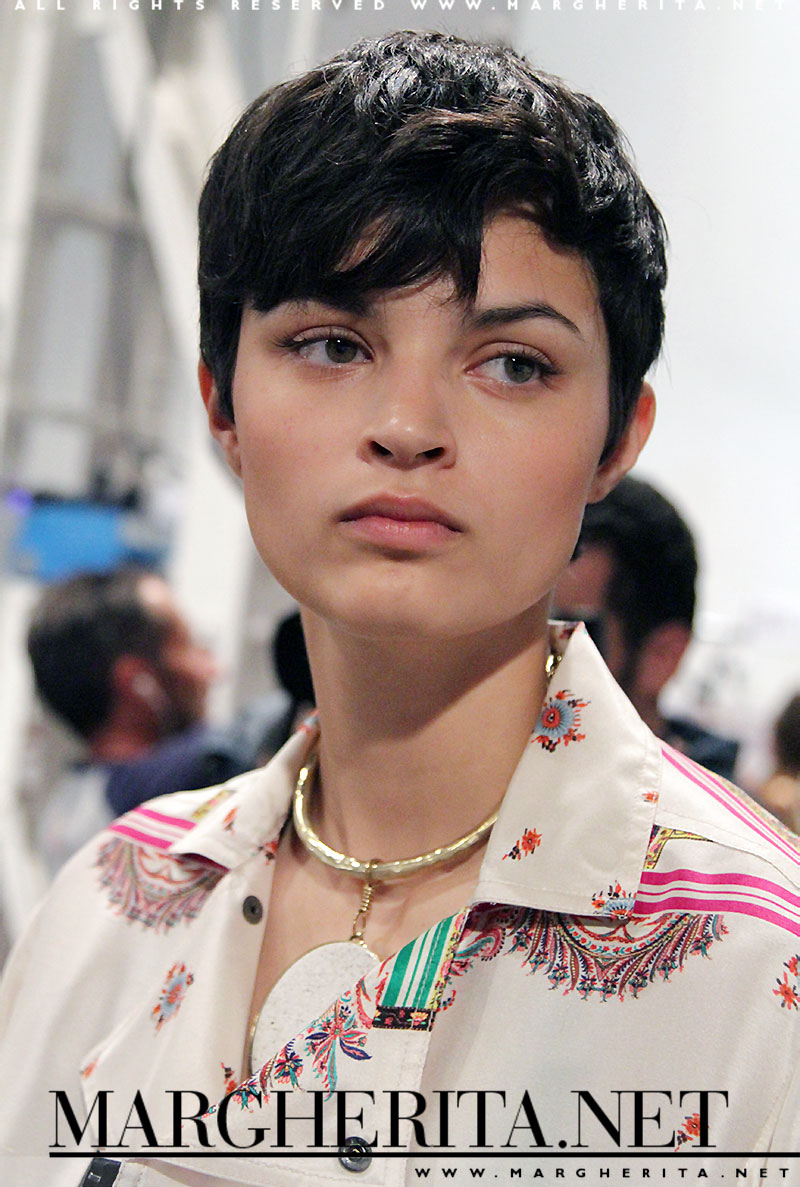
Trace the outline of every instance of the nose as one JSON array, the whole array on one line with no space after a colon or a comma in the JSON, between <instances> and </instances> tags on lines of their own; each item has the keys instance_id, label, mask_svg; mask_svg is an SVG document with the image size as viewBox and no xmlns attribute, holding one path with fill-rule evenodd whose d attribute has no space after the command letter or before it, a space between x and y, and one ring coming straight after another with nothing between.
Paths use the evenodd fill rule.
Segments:
<instances>
[{"instance_id":1,"label":"nose","mask_svg":"<svg viewBox=\"0 0 800 1187\"><path fill-rule=\"evenodd\" d=\"M387 379L385 395L379 397L373 411L373 417L364 434L359 452L363 460L379 463L397 469L406 470L432 465L444 467L452 465L456 456L456 444L446 411L442 392L434 384L411 380L406 376L393 383Z\"/></svg>"}]
</instances>

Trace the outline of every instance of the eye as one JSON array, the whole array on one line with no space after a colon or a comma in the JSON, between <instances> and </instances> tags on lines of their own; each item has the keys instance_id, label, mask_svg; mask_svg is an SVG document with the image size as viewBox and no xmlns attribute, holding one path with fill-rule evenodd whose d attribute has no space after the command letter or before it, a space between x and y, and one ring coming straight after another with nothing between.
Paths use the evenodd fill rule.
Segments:
<instances>
[{"instance_id":1,"label":"eye","mask_svg":"<svg viewBox=\"0 0 800 1187\"><path fill-rule=\"evenodd\" d=\"M325 366L337 366L366 361L369 357L365 348L356 341L339 333L327 332L323 334L311 334L306 337L296 337L287 342L286 346L300 357L310 363Z\"/></svg>"},{"instance_id":2,"label":"eye","mask_svg":"<svg viewBox=\"0 0 800 1187\"><path fill-rule=\"evenodd\" d=\"M477 372L488 378L506 385L519 386L540 380L548 376L556 374L556 369L544 358L534 354L520 351L508 351L487 360L476 367Z\"/></svg>"}]
</instances>

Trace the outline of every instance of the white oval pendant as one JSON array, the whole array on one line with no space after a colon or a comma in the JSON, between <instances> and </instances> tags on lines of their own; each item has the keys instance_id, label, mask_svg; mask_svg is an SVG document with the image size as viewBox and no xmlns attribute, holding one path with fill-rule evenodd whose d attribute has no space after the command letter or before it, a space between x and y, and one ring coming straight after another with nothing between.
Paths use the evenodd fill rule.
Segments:
<instances>
[{"instance_id":1,"label":"white oval pendant","mask_svg":"<svg viewBox=\"0 0 800 1187\"><path fill-rule=\"evenodd\" d=\"M265 1000L254 1025L250 1051L250 1069L251 1075L266 1063L292 1039L303 1031L325 1011L342 993L351 988L379 962L379 957L366 948L351 941L339 941L315 947L296 960L277 981Z\"/></svg>"}]
</instances>

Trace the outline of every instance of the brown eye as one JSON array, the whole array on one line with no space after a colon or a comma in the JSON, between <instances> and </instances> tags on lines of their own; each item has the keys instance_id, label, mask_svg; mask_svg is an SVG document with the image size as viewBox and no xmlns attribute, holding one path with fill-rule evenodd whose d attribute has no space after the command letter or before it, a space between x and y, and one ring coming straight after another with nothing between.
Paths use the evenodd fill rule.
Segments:
<instances>
[{"instance_id":1,"label":"brown eye","mask_svg":"<svg viewBox=\"0 0 800 1187\"><path fill-rule=\"evenodd\" d=\"M524 383L529 381L541 371L541 365L531 359L519 356L508 355L503 358L503 368L506 378L513 383Z\"/></svg>"},{"instance_id":2,"label":"brown eye","mask_svg":"<svg viewBox=\"0 0 800 1187\"><path fill-rule=\"evenodd\" d=\"M552 364L544 358L532 353L507 351L500 353L480 364L477 369L478 373L506 387L534 385L557 373Z\"/></svg>"},{"instance_id":3,"label":"brown eye","mask_svg":"<svg viewBox=\"0 0 800 1187\"><path fill-rule=\"evenodd\" d=\"M359 349L356 344L347 339L333 337L325 340L325 352L327 357L331 362L339 364L344 364L352 362L356 359Z\"/></svg>"}]
</instances>

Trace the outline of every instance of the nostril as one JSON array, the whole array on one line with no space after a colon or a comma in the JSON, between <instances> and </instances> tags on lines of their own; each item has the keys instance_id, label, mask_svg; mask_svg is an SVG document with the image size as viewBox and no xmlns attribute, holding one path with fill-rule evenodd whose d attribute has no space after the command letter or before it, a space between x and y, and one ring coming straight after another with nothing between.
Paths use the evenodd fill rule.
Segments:
<instances>
[{"instance_id":1,"label":"nostril","mask_svg":"<svg viewBox=\"0 0 800 1187\"><path fill-rule=\"evenodd\" d=\"M392 451L388 448L382 445L377 441L372 441L372 447L375 453L382 457L388 457L392 456Z\"/></svg>"},{"instance_id":2,"label":"nostril","mask_svg":"<svg viewBox=\"0 0 800 1187\"><path fill-rule=\"evenodd\" d=\"M422 456L423 456L431 460L435 460L443 456L445 451L443 447L435 447L422 451Z\"/></svg>"}]
</instances>

